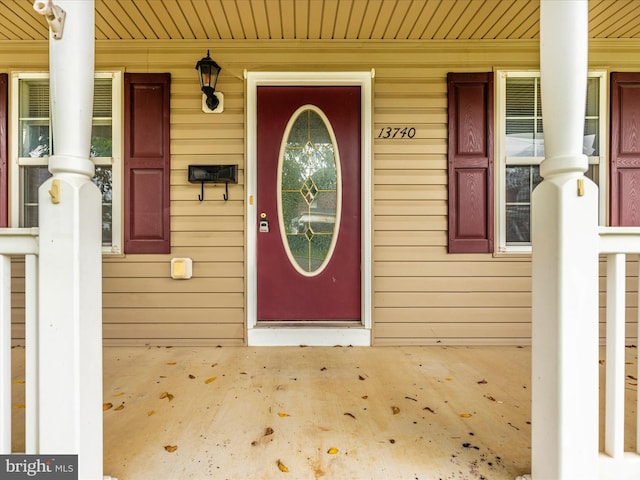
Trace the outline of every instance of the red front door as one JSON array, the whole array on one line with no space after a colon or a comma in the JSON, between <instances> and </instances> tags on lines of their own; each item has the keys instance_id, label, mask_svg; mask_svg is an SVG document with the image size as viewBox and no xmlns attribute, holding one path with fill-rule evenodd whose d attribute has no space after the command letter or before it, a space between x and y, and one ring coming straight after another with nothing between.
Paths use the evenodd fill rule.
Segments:
<instances>
[{"instance_id":1,"label":"red front door","mask_svg":"<svg viewBox=\"0 0 640 480\"><path fill-rule=\"evenodd\" d=\"M361 256L360 131L360 87L308 86L301 87L261 86L257 93L257 176L257 287L258 321L359 321L361 313L361 281L360 264Z\"/></svg>"}]
</instances>

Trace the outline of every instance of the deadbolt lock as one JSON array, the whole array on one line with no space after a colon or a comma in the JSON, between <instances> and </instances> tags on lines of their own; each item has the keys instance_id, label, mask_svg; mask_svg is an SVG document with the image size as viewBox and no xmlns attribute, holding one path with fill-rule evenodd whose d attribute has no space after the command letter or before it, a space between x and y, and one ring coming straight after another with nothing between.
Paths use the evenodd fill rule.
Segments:
<instances>
[{"instance_id":1,"label":"deadbolt lock","mask_svg":"<svg viewBox=\"0 0 640 480\"><path fill-rule=\"evenodd\" d=\"M269 222L267 218L267 214L263 211L260 215L259 230L260 233L265 233L269 232Z\"/></svg>"}]
</instances>

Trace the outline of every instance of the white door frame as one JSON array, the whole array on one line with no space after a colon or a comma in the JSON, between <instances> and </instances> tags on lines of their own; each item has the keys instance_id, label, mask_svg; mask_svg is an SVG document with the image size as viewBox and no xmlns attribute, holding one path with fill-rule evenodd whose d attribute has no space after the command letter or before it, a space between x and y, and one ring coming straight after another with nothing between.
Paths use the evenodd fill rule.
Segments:
<instances>
[{"instance_id":1,"label":"white door frame","mask_svg":"<svg viewBox=\"0 0 640 480\"><path fill-rule=\"evenodd\" d=\"M247 344L251 346L277 346L296 345L323 346L346 345L369 346L371 342L372 286L372 83L374 70L361 72L245 72L247 101L246 108L247 139L246 144L246 216L247 266L246 279ZM257 179L257 87L266 85L299 86L360 86L361 90L361 312L361 324L341 326L306 323L291 325L257 323L257 213L256 209Z\"/></svg>"}]
</instances>

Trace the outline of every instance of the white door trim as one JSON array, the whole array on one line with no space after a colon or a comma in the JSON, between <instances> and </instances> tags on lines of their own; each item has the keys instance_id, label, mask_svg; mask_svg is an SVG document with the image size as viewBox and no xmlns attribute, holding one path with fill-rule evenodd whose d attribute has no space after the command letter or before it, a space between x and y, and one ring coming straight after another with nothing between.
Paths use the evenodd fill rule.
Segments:
<instances>
[{"instance_id":1,"label":"white door trim","mask_svg":"<svg viewBox=\"0 0 640 480\"><path fill-rule=\"evenodd\" d=\"M371 344L372 310L372 83L374 70L355 72L246 72L246 149L246 240L247 290L246 301L247 323L247 341L250 346L271 345L275 346L292 345L350 345L367 346ZM342 327L324 326L258 325L257 320L257 220L256 202L257 182L257 87L262 85L319 86L329 85L344 86L355 85L361 87L361 218L362 225L361 240L361 324Z\"/></svg>"}]
</instances>

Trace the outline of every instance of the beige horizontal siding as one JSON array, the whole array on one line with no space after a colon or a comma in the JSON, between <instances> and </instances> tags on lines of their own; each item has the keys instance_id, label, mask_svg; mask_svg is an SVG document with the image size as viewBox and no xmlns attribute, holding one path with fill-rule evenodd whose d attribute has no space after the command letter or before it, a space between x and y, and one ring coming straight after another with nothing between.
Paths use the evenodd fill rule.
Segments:
<instances>
[{"instance_id":1,"label":"beige horizontal siding","mask_svg":"<svg viewBox=\"0 0 640 480\"><path fill-rule=\"evenodd\" d=\"M484 292L451 292L442 290L434 292L430 291L414 292L377 292L376 295L377 300L375 304L386 308L395 307L421 307L425 308L432 307L439 307L443 308L450 307L454 308L466 305L472 305L478 307L527 307L531 304L529 292L495 292L495 294Z\"/></svg>"},{"instance_id":2,"label":"beige horizontal siding","mask_svg":"<svg viewBox=\"0 0 640 480\"><path fill-rule=\"evenodd\" d=\"M445 292L457 289L462 289L465 293L478 292L529 292L531 288L531 281L530 277L469 277L468 276L462 286L458 278L450 276L445 277L441 276L427 277L409 276L405 274L405 276L387 277L377 276L375 283L375 292L406 292L410 293L419 292Z\"/></svg>"},{"instance_id":3,"label":"beige horizontal siding","mask_svg":"<svg viewBox=\"0 0 640 480\"><path fill-rule=\"evenodd\" d=\"M166 341L170 341L174 339L192 339L194 343L203 338L205 339L226 340L227 345L237 341L243 337L242 324L223 324L219 325L214 323L200 324L194 324L188 323L188 318L180 322L171 324L164 324L160 326L156 324L131 324L121 325L116 323L105 325L103 332L105 338L110 339L117 338L119 334L119 330L126 327L129 334L127 338L150 339L161 339Z\"/></svg>"},{"instance_id":4,"label":"beige horizontal siding","mask_svg":"<svg viewBox=\"0 0 640 480\"><path fill-rule=\"evenodd\" d=\"M445 185L406 185L400 190L394 185L385 185L377 184L374 190L374 199L379 199L402 200L408 199L413 200L447 200L447 190Z\"/></svg>"},{"instance_id":5,"label":"beige horizontal siding","mask_svg":"<svg viewBox=\"0 0 640 480\"><path fill-rule=\"evenodd\" d=\"M133 308L137 309L154 308L183 308L186 317L190 308L217 308L221 307L238 308L243 308L243 294L240 292L195 292L178 292L171 288L171 292L163 291L144 291L136 292L104 293L103 298L103 305L105 309L114 308Z\"/></svg>"},{"instance_id":6,"label":"beige horizontal siding","mask_svg":"<svg viewBox=\"0 0 640 480\"><path fill-rule=\"evenodd\" d=\"M198 272L190 281L175 281L169 278L105 278L103 282L103 292L106 294L139 291L145 289L152 291L164 291L169 290L173 293L206 293L210 292L231 293L242 293L244 288L243 283L243 278L231 278L227 277L217 278L208 278L203 276L202 272Z\"/></svg>"},{"instance_id":7,"label":"beige horizontal siding","mask_svg":"<svg viewBox=\"0 0 640 480\"><path fill-rule=\"evenodd\" d=\"M412 323L403 323L383 324L376 326L376 335L382 338L390 338L394 337L409 338L427 338L431 337L445 339L449 337L482 338L482 337L503 338L525 338L530 337L530 324L526 323L449 323L426 322L418 324Z\"/></svg>"},{"instance_id":8,"label":"beige horizontal siding","mask_svg":"<svg viewBox=\"0 0 640 480\"><path fill-rule=\"evenodd\" d=\"M193 324L204 324L213 323L221 325L230 324L242 324L243 316L243 312L237 308L218 306L214 308L196 308L192 307L188 309L181 306L168 308L164 307L157 307L147 308L142 311L137 309L125 308L112 308L105 311L104 319L106 323L133 324L172 324L179 323L183 321Z\"/></svg>"},{"instance_id":9,"label":"beige horizontal siding","mask_svg":"<svg viewBox=\"0 0 640 480\"><path fill-rule=\"evenodd\" d=\"M166 276L170 270L170 265L159 263L105 263L103 265L103 277L105 282L111 279L126 278L153 278ZM201 262L194 265L198 278L210 278L215 277L232 278L237 277L242 278L244 274L244 267L242 263L238 262ZM141 275L149 275L149 277L141 277Z\"/></svg>"},{"instance_id":10,"label":"beige horizontal siding","mask_svg":"<svg viewBox=\"0 0 640 480\"><path fill-rule=\"evenodd\" d=\"M390 308L376 307L376 328L385 324L406 323L424 324L435 323L450 323L460 325L466 323L478 323L482 324L495 323L505 324L514 323L530 323L530 307L507 307L503 306L495 307L466 307L452 308L448 305L443 307L433 306L427 308L405 307L396 307Z\"/></svg>"},{"instance_id":11,"label":"beige horizontal siding","mask_svg":"<svg viewBox=\"0 0 640 480\"><path fill-rule=\"evenodd\" d=\"M472 278L480 277L483 281L490 277L507 278L531 277L531 267L530 262L523 262L466 261L462 260L449 262L445 261L417 261L381 261L376 263L376 278L394 277L396 278L421 276L426 277L433 276L442 277L446 276Z\"/></svg>"},{"instance_id":12,"label":"beige horizontal siding","mask_svg":"<svg viewBox=\"0 0 640 480\"><path fill-rule=\"evenodd\" d=\"M537 41L414 42L340 41L209 41L96 42L96 69L116 68L131 72L171 72L171 255L105 256L103 264L104 343L127 345L242 345L245 341L246 304L245 103L244 71L327 71L376 70L373 85L373 300L374 343L379 345L426 344L522 344L530 342L531 265L529 257L447 253L447 73L501 69L537 69L539 58ZM217 89L225 94L223 115L202 114L197 74L193 65L207 50L223 68ZM48 42L0 42L0 71L46 69L48 60ZM623 70L640 70L640 52L637 43L591 41L591 66ZM224 185L205 185L205 201L199 202L200 185L187 182L188 165L222 163L239 164L238 184L229 185L229 201L223 201ZM14 261L14 337L23 336L24 298L23 266ZM169 279L171 257L192 258L194 279L183 281ZM414 139L376 139L382 127L415 127ZM636 334L637 295L629 293L627 313L630 334ZM629 262L629 286L634 290L637 261ZM521 29L529 28L525 17Z\"/></svg>"},{"instance_id":13,"label":"beige horizontal siding","mask_svg":"<svg viewBox=\"0 0 640 480\"><path fill-rule=\"evenodd\" d=\"M219 324L212 323L200 324L191 324L184 321L167 325L149 324L120 324L116 322L104 323L103 331L104 345L111 346L188 346L192 345L213 346L238 346L243 345L243 328L241 323ZM14 344L23 344L24 336L24 324L14 324L12 335ZM128 333L126 338L121 338L123 330Z\"/></svg>"}]
</instances>

